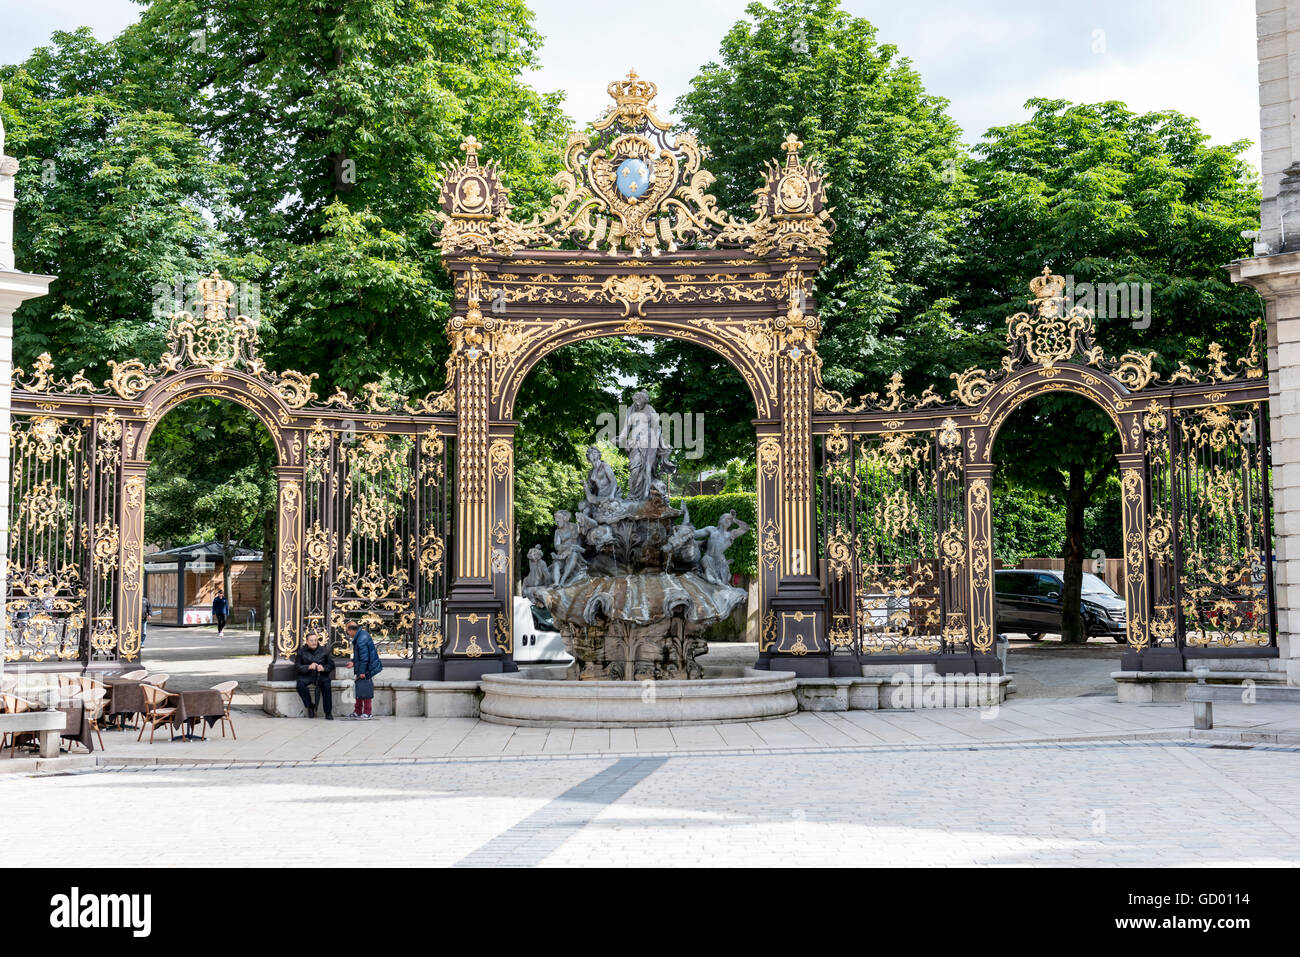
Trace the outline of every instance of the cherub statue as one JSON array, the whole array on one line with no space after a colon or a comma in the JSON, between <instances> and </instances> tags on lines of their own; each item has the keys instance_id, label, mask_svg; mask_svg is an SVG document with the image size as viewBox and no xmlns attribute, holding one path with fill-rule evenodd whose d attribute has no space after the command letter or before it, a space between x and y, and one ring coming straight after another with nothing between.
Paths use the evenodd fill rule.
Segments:
<instances>
[{"instance_id":1,"label":"cherub statue","mask_svg":"<svg viewBox=\"0 0 1300 957\"><path fill-rule=\"evenodd\" d=\"M749 531L750 526L736 517L735 509L719 517L718 525L701 528L695 531L694 538L705 540L704 553L700 563L702 577L716 585L730 585L731 573L726 553L731 544Z\"/></svg>"},{"instance_id":2,"label":"cherub statue","mask_svg":"<svg viewBox=\"0 0 1300 957\"><path fill-rule=\"evenodd\" d=\"M531 568L522 583L524 588L543 586L551 584L551 572L543 557L543 549L536 544L527 554Z\"/></svg>"},{"instance_id":3,"label":"cherub statue","mask_svg":"<svg viewBox=\"0 0 1300 957\"><path fill-rule=\"evenodd\" d=\"M689 571L695 569L699 563L701 556L700 548L695 539L696 530L690 521L688 509L684 504L681 521L673 530L666 543L662 546L662 550L668 554L668 563L682 570Z\"/></svg>"}]
</instances>

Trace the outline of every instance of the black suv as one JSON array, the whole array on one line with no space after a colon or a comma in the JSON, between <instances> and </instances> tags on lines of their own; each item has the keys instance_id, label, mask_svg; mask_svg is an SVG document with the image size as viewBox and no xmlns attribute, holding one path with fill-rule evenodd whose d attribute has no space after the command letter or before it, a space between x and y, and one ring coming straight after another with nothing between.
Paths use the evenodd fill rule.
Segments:
<instances>
[{"instance_id":1,"label":"black suv","mask_svg":"<svg viewBox=\"0 0 1300 957\"><path fill-rule=\"evenodd\" d=\"M995 574L997 632L1025 633L1033 641L1039 640L1046 633L1061 633L1063 572L1040 570L997 570ZM1085 627L1089 636L1108 636L1118 643L1126 642L1126 602L1098 577L1085 571L1082 584L1082 611Z\"/></svg>"}]
</instances>

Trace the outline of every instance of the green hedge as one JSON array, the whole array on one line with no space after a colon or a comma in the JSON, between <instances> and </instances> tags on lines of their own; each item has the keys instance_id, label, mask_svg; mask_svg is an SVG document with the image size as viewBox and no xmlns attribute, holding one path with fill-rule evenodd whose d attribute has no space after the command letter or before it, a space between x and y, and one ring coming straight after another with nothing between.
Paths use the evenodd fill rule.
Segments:
<instances>
[{"instance_id":1,"label":"green hedge","mask_svg":"<svg viewBox=\"0 0 1300 957\"><path fill-rule=\"evenodd\" d=\"M673 498L670 505L680 509L684 503L688 509L691 522L696 528L715 525L720 516L734 509L738 518L750 525L751 531L732 544L728 551L732 572L752 576L757 573L757 544L756 497L754 493L737 492L708 495L701 495Z\"/></svg>"},{"instance_id":2,"label":"green hedge","mask_svg":"<svg viewBox=\"0 0 1300 957\"><path fill-rule=\"evenodd\" d=\"M1061 558L1064 553L1066 518L1066 506L1051 496L1019 487L1001 487L994 491L994 531L995 555L1004 565L1015 566L1027 558ZM1096 497L1094 504L1085 509L1084 538L1085 554L1090 555L1096 549L1102 549L1111 557L1122 557L1121 507L1118 480L1112 480Z\"/></svg>"},{"instance_id":3,"label":"green hedge","mask_svg":"<svg viewBox=\"0 0 1300 957\"><path fill-rule=\"evenodd\" d=\"M1048 496L1017 487L995 488L993 505L994 549L996 558L1005 565L1014 567L1026 558L1052 558L1061 556L1065 535L1065 507Z\"/></svg>"}]
</instances>

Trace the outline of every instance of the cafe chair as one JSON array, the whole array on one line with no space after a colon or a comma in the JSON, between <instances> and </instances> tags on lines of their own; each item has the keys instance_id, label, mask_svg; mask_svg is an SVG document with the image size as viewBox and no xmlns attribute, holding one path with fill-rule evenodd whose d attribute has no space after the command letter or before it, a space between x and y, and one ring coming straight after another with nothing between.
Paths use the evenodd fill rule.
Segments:
<instances>
[{"instance_id":1,"label":"cafe chair","mask_svg":"<svg viewBox=\"0 0 1300 957\"><path fill-rule=\"evenodd\" d=\"M231 680L214 685L212 690L219 692L222 696L224 705L224 714L221 719L222 733L224 739L226 726L229 722L232 739L238 740L234 730L231 708L233 703L233 696L238 686L236 681Z\"/></svg>"},{"instance_id":2,"label":"cafe chair","mask_svg":"<svg viewBox=\"0 0 1300 957\"><path fill-rule=\"evenodd\" d=\"M106 688L102 687L89 689L81 692L81 699L84 711L91 730L97 737L101 750L105 749L99 723L108 705Z\"/></svg>"},{"instance_id":3,"label":"cafe chair","mask_svg":"<svg viewBox=\"0 0 1300 957\"><path fill-rule=\"evenodd\" d=\"M108 693L108 687L93 677L82 675L79 680L80 691L104 690L106 697Z\"/></svg>"},{"instance_id":4,"label":"cafe chair","mask_svg":"<svg viewBox=\"0 0 1300 957\"><path fill-rule=\"evenodd\" d=\"M143 680L148 674L147 670L139 669L124 674L119 677L128 680Z\"/></svg>"},{"instance_id":5,"label":"cafe chair","mask_svg":"<svg viewBox=\"0 0 1300 957\"><path fill-rule=\"evenodd\" d=\"M68 699L76 697L83 690L81 683L80 676L75 674L58 673L57 678L60 695L60 699Z\"/></svg>"},{"instance_id":6,"label":"cafe chair","mask_svg":"<svg viewBox=\"0 0 1300 957\"><path fill-rule=\"evenodd\" d=\"M16 714L40 709L36 703L8 692L0 692L0 712ZM0 739L0 749L4 748L4 737L9 739L9 756L13 759L19 735L25 732L6 732Z\"/></svg>"},{"instance_id":7,"label":"cafe chair","mask_svg":"<svg viewBox=\"0 0 1300 957\"><path fill-rule=\"evenodd\" d=\"M168 698L168 694L162 688L155 685L146 683L141 685L145 708L142 722L137 740L141 740L146 724L150 730L150 743L153 743L155 728L160 723L166 723L171 729L171 736L174 741L175 735L175 729L172 723L177 714L177 707L163 705Z\"/></svg>"},{"instance_id":8,"label":"cafe chair","mask_svg":"<svg viewBox=\"0 0 1300 957\"><path fill-rule=\"evenodd\" d=\"M166 682L170 679L171 675L164 673L151 674L144 678L140 679L143 684L151 685L161 689L165 688Z\"/></svg>"}]
</instances>

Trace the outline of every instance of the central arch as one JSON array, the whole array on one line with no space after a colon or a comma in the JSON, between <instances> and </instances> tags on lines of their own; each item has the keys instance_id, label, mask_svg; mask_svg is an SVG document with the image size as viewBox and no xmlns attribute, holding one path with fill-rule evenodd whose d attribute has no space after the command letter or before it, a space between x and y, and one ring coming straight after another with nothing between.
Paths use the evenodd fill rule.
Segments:
<instances>
[{"instance_id":1,"label":"central arch","mask_svg":"<svg viewBox=\"0 0 1300 957\"><path fill-rule=\"evenodd\" d=\"M580 321L573 325L553 329L537 338L506 367L506 383L500 399L501 418L512 418L519 391L533 368L548 355L569 344L605 338L626 338L639 336L663 338L704 347L726 360L740 375L747 385L758 418L770 418L774 399L771 387L771 369L763 367L762 357L766 351L771 361L776 354L770 343L762 343L762 333L753 333L759 351L743 352L735 340L709 326L714 320L703 316L684 329L682 323L659 320L618 320L600 319Z\"/></svg>"}]
</instances>

